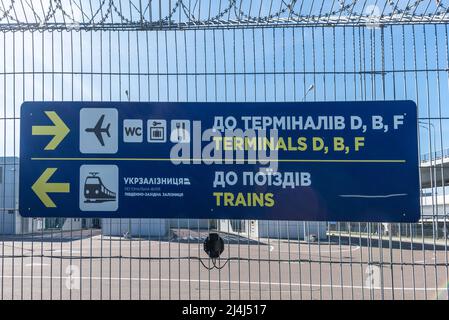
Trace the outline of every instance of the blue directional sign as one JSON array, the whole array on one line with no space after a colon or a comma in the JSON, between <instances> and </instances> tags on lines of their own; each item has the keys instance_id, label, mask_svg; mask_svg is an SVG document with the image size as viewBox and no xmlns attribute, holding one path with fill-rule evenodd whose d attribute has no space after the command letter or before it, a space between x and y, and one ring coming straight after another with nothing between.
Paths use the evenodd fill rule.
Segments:
<instances>
[{"instance_id":1,"label":"blue directional sign","mask_svg":"<svg viewBox=\"0 0 449 320\"><path fill-rule=\"evenodd\" d=\"M368 102L265 103L149 103L119 102L25 102L21 109L20 162L20 215L27 217L195 218L216 219L253 219L346 221L413 222L419 220L419 178L417 132L417 107L413 101L374 101Z\"/></svg>"}]
</instances>

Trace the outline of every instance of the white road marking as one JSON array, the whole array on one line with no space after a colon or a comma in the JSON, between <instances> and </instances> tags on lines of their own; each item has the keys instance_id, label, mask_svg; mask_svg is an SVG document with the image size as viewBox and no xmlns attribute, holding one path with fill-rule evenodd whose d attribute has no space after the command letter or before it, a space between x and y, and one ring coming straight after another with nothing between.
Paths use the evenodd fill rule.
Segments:
<instances>
[{"instance_id":1,"label":"white road marking","mask_svg":"<svg viewBox=\"0 0 449 320\"><path fill-rule=\"evenodd\" d=\"M433 287L423 288L425 287L393 287L372 287L372 288L360 285L352 285L330 284L301 283L269 282L263 281L259 282L255 281L233 280L219 280L175 278L152 278L120 277L100 277L94 276L90 277L82 276L81 280L96 280L105 282L110 280L115 281L147 281L156 282L160 281L162 282L207 283L236 284L240 285L245 284L250 285L282 286L289 287L299 287L338 288L372 290L384 290L389 291L393 290L416 291L448 291L446 287L437 288ZM0 276L0 278L15 278L36 279L36 276L33 277L28 275L16 275L12 276L6 275ZM67 279L66 275L62 277L58 276L38 276L42 279Z\"/></svg>"},{"instance_id":2,"label":"white road marking","mask_svg":"<svg viewBox=\"0 0 449 320\"><path fill-rule=\"evenodd\" d=\"M32 263L27 264L24 266L29 267L38 267L45 266L49 266L49 264L36 262L34 262Z\"/></svg>"},{"instance_id":3,"label":"white road marking","mask_svg":"<svg viewBox=\"0 0 449 320\"><path fill-rule=\"evenodd\" d=\"M339 250L339 248L335 246L333 247L336 249L332 250L326 249L327 250L320 249L322 250L310 250L310 254L317 254L330 253L334 254L335 253L352 252L356 251L360 249L360 246L354 246L350 248L346 249ZM307 249L302 248L301 251L301 255L308 255L309 251L308 247ZM298 252L297 247L295 250L291 249L290 253L296 253ZM282 250L279 252L284 253L288 253L290 252L287 250ZM274 247L275 246L270 246L270 251L273 251ZM321 243L322 246L325 246L325 243Z\"/></svg>"},{"instance_id":4,"label":"white road marking","mask_svg":"<svg viewBox=\"0 0 449 320\"><path fill-rule=\"evenodd\" d=\"M427 263L431 261L435 261L436 260L434 256L433 258L429 258L425 260L420 260L414 262L416 263Z\"/></svg>"},{"instance_id":5,"label":"white road marking","mask_svg":"<svg viewBox=\"0 0 449 320\"><path fill-rule=\"evenodd\" d=\"M78 250L62 249L64 250L58 249L54 249L53 252L54 253L58 252L63 253L63 252L76 253L80 253L80 251Z\"/></svg>"},{"instance_id":6,"label":"white road marking","mask_svg":"<svg viewBox=\"0 0 449 320\"><path fill-rule=\"evenodd\" d=\"M309 252L317 254L320 253L320 254L325 253L339 253L348 252L352 252L356 251L360 249L360 246L357 246L353 247L346 249L339 250L338 247L333 250L328 250L330 249L325 250L319 249L321 250L312 250ZM323 242L321 245L325 246L325 244ZM308 250L306 250L307 254L308 252ZM302 254L304 251L301 251Z\"/></svg>"}]
</instances>

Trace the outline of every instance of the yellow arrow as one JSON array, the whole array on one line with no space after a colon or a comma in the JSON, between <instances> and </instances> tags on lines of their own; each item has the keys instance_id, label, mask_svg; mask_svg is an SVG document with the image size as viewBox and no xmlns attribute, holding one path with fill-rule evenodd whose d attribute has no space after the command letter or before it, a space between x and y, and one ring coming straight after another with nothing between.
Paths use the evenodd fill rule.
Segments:
<instances>
[{"instance_id":1,"label":"yellow arrow","mask_svg":"<svg viewBox=\"0 0 449 320\"><path fill-rule=\"evenodd\" d=\"M32 126L32 135L49 135L54 136L52 140L46 145L45 150L55 150L56 148L62 141L67 135L70 131L70 130L57 114L53 111L45 111L45 113L52 122L54 126Z\"/></svg>"},{"instance_id":2,"label":"yellow arrow","mask_svg":"<svg viewBox=\"0 0 449 320\"><path fill-rule=\"evenodd\" d=\"M34 184L31 188L38 197L47 208L55 208L56 206L55 204L48 195L48 193L66 193L70 192L70 183L48 183L48 181L53 175L56 172L57 168L47 168Z\"/></svg>"}]
</instances>

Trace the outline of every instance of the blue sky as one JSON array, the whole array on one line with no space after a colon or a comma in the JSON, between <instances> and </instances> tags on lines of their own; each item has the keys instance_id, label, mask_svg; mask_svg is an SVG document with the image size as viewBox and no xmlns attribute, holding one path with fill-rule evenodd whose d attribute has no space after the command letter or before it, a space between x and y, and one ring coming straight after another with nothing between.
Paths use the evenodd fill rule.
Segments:
<instances>
[{"instance_id":1,"label":"blue sky","mask_svg":"<svg viewBox=\"0 0 449 320\"><path fill-rule=\"evenodd\" d=\"M5 137L0 140L0 155L19 154L19 109L22 101L41 100L127 101L127 92L131 101L286 101L383 100L410 99L417 102L421 121L420 132L421 154L429 152L431 147L438 150L449 147L448 64L447 25L398 26L382 28L353 27L323 28L269 28L222 30L127 32L68 32L0 33L0 134ZM195 8L207 12L204 2L199 2ZM315 88L304 98L307 88L313 84ZM315 12L321 8L315 6L309 10ZM264 3L263 12L271 10ZM84 17L75 10L73 16ZM159 9L153 6L152 15ZM214 2L224 8L225 3ZM327 1L328 10L333 2ZM151 18L147 8L147 19Z\"/></svg>"}]
</instances>

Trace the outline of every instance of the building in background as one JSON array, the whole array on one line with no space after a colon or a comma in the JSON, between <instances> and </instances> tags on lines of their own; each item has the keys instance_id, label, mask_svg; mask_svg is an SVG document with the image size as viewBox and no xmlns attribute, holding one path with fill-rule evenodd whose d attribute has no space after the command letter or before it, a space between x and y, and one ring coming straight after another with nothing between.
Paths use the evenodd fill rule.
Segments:
<instances>
[{"instance_id":1,"label":"building in background","mask_svg":"<svg viewBox=\"0 0 449 320\"><path fill-rule=\"evenodd\" d=\"M102 234L106 236L121 236L126 235L134 237L166 237L169 233L170 225L170 221L166 219L110 219L103 218L105 219L101 219L101 224Z\"/></svg>"},{"instance_id":2,"label":"building in background","mask_svg":"<svg viewBox=\"0 0 449 320\"><path fill-rule=\"evenodd\" d=\"M221 232L234 234L254 239L263 238L294 239L304 240L304 233L307 239L314 237L322 240L327 238L327 222L315 222L281 221L265 220L261 221L253 220L203 219L102 219L102 234L106 236L120 236L127 235L131 237L166 237L170 235L170 230L182 229L186 229L200 232L217 230Z\"/></svg>"},{"instance_id":3,"label":"building in background","mask_svg":"<svg viewBox=\"0 0 449 320\"><path fill-rule=\"evenodd\" d=\"M21 217L18 211L19 169L19 157L0 157L0 234L7 235L56 230L68 231L89 228L101 228L104 236L156 237L169 237L171 229L188 229L196 231L213 230L245 236L255 239L262 238L295 239L301 240L315 237L322 240L326 238L330 231L349 232L374 233L383 231L384 227L373 224L370 231L367 224L350 223L330 224L323 222L234 220L220 219L110 219L26 218ZM423 192L421 219L422 226L416 225L412 229L406 228L399 229L397 225L393 224L390 231L393 236L410 236L410 231L414 237L423 237L447 238L449 233L445 220L449 206L449 197L445 189L441 189L441 195L435 196L427 196ZM449 182L449 178L440 174L427 174L427 170L432 173L448 160L448 156L440 157L438 164L427 165L426 157L422 156L421 180L423 191L432 186L431 176L435 176L433 184L446 186Z\"/></svg>"},{"instance_id":4,"label":"building in background","mask_svg":"<svg viewBox=\"0 0 449 320\"><path fill-rule=\"evenodd\" d=\"M305 223L278 221L230 220L204 219L112 219L48 218L22 218L18 211L19 169L19 159L15 157L1 157L0 162L0 234L16 234L56 230L68 231L89 228L101 228L104 236L119 236L128 235L134 237L167 237L170 233L170 229L210 230L216 230L257 238L275 237L280 238L303 238L304 230L309 234L319 235L321 239L326 236L326 225L314 223L307 224L307 229L303 227Z\"/></svg>"},{"instance_id":5,"label":"building in background","mask_svg":"<svg viewBox=\"0 0 449 320\"><path fill-rule=\"evenodd\" d=\"M0 234L7 235L27 233L31 232L32 228L33 219L23 218L18 213L19 167L19 162L17 157L0 157Z\"/></svg>"},{"instance_id":6,"label":"building in background","mask_svg":"<svg viewBox=\"0 0 449 320\"><path fill-rule=\"evenodd\" d=\"M243 236L247 235L249 237L254 239L263 238L287 239L296 240L308 240L312 237L323 240L327 238L327 223L325 222L284 221L272 220L232 220L220 219L218 225L218 230L224 232L238 234Z\"/></svg>"}]
</instances>

